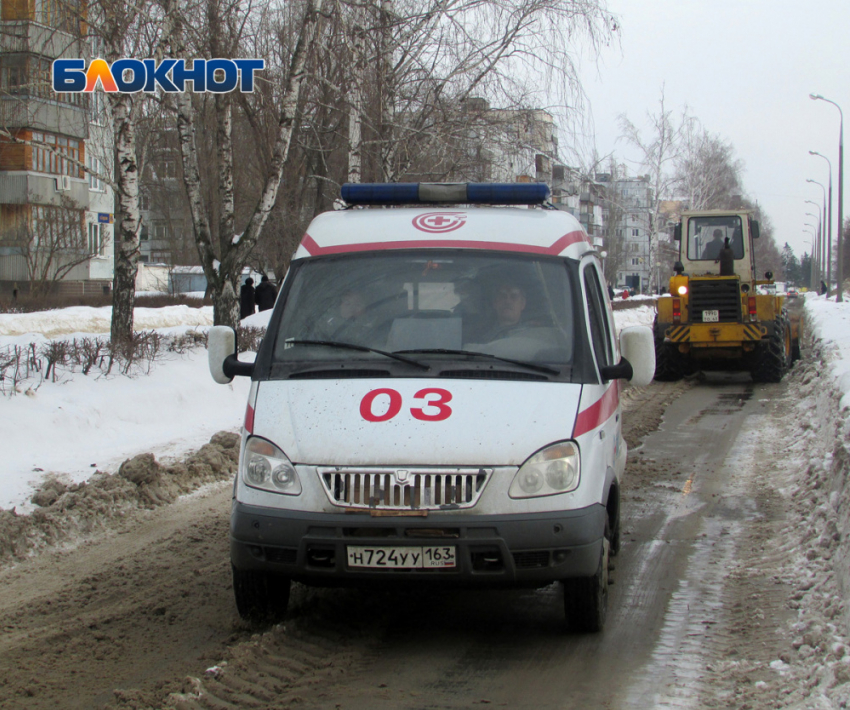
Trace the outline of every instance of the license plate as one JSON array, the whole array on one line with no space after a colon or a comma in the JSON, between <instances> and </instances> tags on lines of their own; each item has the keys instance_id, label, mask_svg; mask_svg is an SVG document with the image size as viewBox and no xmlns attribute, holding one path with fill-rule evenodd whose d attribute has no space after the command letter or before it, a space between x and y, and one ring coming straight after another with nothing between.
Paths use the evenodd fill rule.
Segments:
<instances>
[{"instance_id":1,"label":"license plate","mask_svg":"<svg viewBox=\"0 0 850 710\"><path fill-rule=\"evenodd\" d=\"M703 322L719 322L719 310L702 310L702 318Z\"/></svg>"},{"instance_id":2,"label":"license plate","mask_svg":"<svg viewBox=\"0 0 850 710\"><path fill-rule=\"evenodd\" d=\"M356 568L391 569L418 569L451 568L456 567L456 546L391 547L347 546L347 553L348 566Z\"/></svg>"}]
</instances>

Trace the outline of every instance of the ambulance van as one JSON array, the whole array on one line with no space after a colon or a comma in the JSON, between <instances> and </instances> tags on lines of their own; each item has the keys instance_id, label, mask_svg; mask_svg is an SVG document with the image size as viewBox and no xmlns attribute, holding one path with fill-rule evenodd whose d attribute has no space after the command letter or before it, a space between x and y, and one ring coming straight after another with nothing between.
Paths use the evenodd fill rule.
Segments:
<instances>
[{"instance_id":1,"label":"ambulance van","mask_svg":"<svg viewBox=\"0 0 850 710\"><path fill-rule=\"evenodd\" d=\"M254 362L239 361L234 330L216 325L209 334L210 369L216 382L227 384L235 375L252 377L232 504L230 540L236 607L243 617L254 620L281 617L288 603L291 580L318 586L370 584L537 587L562 582L567 627L580 631L601 631L607 609L609 561L620 542L620 485L628 451L621 432L620 396L624 381L647 386L655 369L652 332L646 327L626 328L617 338L599 254L575 217L552 207L544 184L346 184L342 190L344 209L321 214L312 221L293 258Z\"/></svg>"}]
</instances>

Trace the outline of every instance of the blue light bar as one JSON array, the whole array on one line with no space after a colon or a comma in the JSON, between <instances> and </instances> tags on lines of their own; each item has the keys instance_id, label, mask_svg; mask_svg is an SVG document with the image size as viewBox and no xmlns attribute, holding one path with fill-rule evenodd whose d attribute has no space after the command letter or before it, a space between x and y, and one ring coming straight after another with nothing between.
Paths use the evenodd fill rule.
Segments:
<instances>
[{"instance_id":1,"label":"blue light bar","mask_svg":"<svg viewBox=\"0 0 850 710\"><path fill-rule=\"evenodd\" d=\"M347 183L341 186L341 197L348 205L370 205L461 204L520 205L542 204L548 201L550 194L549 186L542 183Z\"/></svg>"}]
</instances>

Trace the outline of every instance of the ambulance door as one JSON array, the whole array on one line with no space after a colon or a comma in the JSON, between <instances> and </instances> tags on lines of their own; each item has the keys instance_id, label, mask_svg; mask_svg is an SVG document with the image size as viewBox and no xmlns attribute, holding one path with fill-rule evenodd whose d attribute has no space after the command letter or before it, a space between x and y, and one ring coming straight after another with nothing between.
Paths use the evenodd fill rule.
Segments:
<instances>
[{"instance_id":1,"label":"ambulance door","mask_svg":"<svg viewBox=\"0 0 850 710\"><path fill-rule=\"evenodd\" d=\"M584 430L593 432L593 440L586 443L592 450L587 452L593 460L593 467L602 472L615 471L621 434L621 416L619 402L619 382L614 380L603 383L600 376L599 384L584 385L580 409L580 418L583 414ZM616 364L619 358L612 318L602 285L603 280L596 260L588 259L582 267L582 280L583 294L586 306L588 333L597 372L604 366ZM583 469L585 455L583 450Z\"/></svg>"}]
</instances>

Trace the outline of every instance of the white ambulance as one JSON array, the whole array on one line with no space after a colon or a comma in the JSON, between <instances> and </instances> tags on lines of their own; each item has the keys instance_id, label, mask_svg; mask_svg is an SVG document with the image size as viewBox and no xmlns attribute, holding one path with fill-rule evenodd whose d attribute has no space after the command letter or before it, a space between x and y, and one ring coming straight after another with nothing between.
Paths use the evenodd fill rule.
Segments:
<instances>
[{"instance_id":1,"label":"white ambulance","mask_svg":"<svg viewBox=\"0 0 850 710\"><path fill-rule=\"evenodd\" d=\"M620 545L620 483L628 451L621 433L620 380L646 386L654 373L654 348L649 328L628 328L617 339L600 258L578 221L548 204L548 188L541 184L347 184L341 193L347 209L320 214L310 225L292 261L254 364L237 360L234 330L217 325L209 335L210 369L217 383L241 374L252 378L232 507L231 556L238 613L249 619L274 618L286 610L291 580L313 585L368 584L542 586L562 581L567 626L580 631L600 631L606 615L609 561Z\"/></svg>"}]
</instances>

